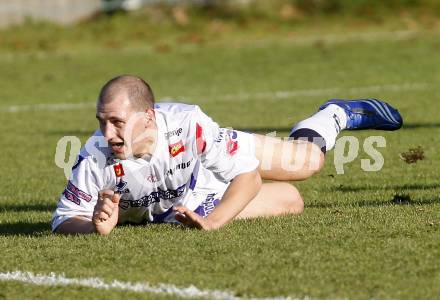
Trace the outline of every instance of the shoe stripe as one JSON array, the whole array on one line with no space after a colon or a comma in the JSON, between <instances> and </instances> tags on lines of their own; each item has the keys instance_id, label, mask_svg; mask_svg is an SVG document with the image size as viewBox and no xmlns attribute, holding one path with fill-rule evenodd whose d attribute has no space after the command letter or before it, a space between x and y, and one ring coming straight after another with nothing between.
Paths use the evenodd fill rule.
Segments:
<instances>
[{"instance_id":1,"label":"shoe stripe","mask_svg":"<svg viewBox=\"0 0 440 300\"><path fill-rule=\"evenodd\" d=\"M400 123L392 113L390 110L389 106L384 103L383 102L383 106L384 106L386 110L394 121L398 124L400 124Z\"/></svg>"},{"instance_id":2,"label":"shoe stripe","mask_svg":"<svg viewBox=\"0 0 440 300\"><path fill-rule=\"evenodd\" d=\"M375 103L371 100L364 100L369 104L370 104L373 109L384 119L388 121L393 123L392 119L391 121L390 119L380 107L378 107L376 103Z\"/></svg>"},{"instance_id":3,"label":"shoe stripe","mask_svg":"<svg viewBox=\"0 0 440 300\"><path fill-rule=\"evenodd\" d=\"M392 123L396 123L386 112L383 108L382 106L377 103L375 103L373 99L367 100L367 102L375 109L377 113L383 117L385 119Z\"/></svg>"},{"instance_id":4,"label":"shoe stripe","mask_svg":"<svg viewBox=\"0 0 440 300\"><path fill-rule=\"evenodd\" d=\"M399 123L394 117L388 109L385 103L383 103L377 100L373 100L373 102L376 102L378 106L383 110L388 117L390 121L396 124L400 124Z\"/></svg>"},{"instance_id":5,"label":"shoe stripe","mask_svg":"<svg viewBox=\"0 0 440 300\"><path fill-rule=\"evenodd\" d=\"M375 99L372 99L373 102L377 103L378 106L384 108L385 112L389 118L390 117L396 124L400 124L399 123L394 117L390 111L387 105L386 104Z\"/></svg>"}]
</instances>

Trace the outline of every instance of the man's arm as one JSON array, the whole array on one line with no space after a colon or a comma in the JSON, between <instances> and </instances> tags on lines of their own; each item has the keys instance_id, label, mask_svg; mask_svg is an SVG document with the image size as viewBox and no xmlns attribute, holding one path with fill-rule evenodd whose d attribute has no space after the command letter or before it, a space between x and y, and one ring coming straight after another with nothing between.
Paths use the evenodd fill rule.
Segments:
<instances>
[{"instance_id":1,"label":"man's arm","mask_svg":"<svg viewBox=\"0 0 440 300\"><path fill-rule=\"evenodd\" d=\"M65 221L56 228L55 233L64 234L88 234L96 232L92 222L91 220L85 217L77 216L75 216Z\"/></svg>"},{"instance_id":2,"label":"man's arm","mask_svg":"<svg viewBox=\"0 0 440 300\"><path fill-rule=\"evenodd\" d=\"M108 235L117 224L118 220L119 206L120 195L110 190L104 190L99 193L99 197L96 205L94 209L92 220L85 217L77 216L71 218L61 223L55 231L55 233L66 234L87 234L96 232L102 235Z\"/></svg>"},{"instance_id":3,"label":"man's arm","mask_svg":"<svg viewBox=\"0 0 440 300\"><path fill-rule=\"evenodd\" d=\"M217 229L227 224L243 210L247 205L258 193L262 184L261 178L257 170L241 174L235 177L225 192L220 204L216 207L208 217L203 218L196 213L183 206L176 207L176 220L188 226L194 227L205 230L212 230Z\"/></svg>"}]
</instances>

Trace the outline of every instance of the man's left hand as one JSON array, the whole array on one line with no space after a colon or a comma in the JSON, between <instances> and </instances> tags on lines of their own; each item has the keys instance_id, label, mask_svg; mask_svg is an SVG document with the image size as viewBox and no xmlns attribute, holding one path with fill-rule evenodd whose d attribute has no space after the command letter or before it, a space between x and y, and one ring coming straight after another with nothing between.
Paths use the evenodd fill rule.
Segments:
<instances>
[{"instance_id":1,"label":"man's left hand","mask_svg":"<svg viewBox=\"0 0 440 300\"><path fill-rule=\"evenodd\" d=\"M216 227L207 219L201 217L201 216L194 212L183 206L179 206L174 208L175 213L176 211L176 217L175 215L176 220L187 226L192 227L194 227L201 230L205 230L207 231L216 229Z\"/></svg>"}]
</instances>

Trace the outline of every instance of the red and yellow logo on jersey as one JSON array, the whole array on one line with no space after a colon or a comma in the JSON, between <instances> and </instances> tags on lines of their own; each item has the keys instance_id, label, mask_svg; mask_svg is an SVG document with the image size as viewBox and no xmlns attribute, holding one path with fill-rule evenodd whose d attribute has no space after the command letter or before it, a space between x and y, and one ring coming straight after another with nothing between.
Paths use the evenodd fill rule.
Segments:
<instances>
[{"instance_id":1,"label":"red and yellow logo on jersey","mask_svg":"<svg viewBox=\"0 0 440 300\"><path fill-rule=\"evenodd\" d=\"M115 173L116 177L121 177L125 175L123 167L121 163L120 163L118 164L117 164L113 166Z\"/></svg>"},{"instance_id":2,"label":"red and yellow logo on jersey","mask_svg":"<svg viewBox=\"0 0 440 300\"><path fill-rule=\"evenodd\" d=\"M169 151L172 157L174 157L178 155L180 153L185 151L185 148L181 139L179 142L172 144L169 145Z\"/></svg>"}]
</instances>

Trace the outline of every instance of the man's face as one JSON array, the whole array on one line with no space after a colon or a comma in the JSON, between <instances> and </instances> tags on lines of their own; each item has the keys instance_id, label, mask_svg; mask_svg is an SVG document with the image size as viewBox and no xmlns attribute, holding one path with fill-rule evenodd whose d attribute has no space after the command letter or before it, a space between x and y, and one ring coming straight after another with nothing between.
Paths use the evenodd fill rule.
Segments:
<instances>
[{"instance_id":1,"label":"man's face","mask_svg":"<svg viewBox=\"0 0 440 300\"><path fill-rule=\"evenodd\" d=\"M154 112L150 109L145 112L137 112L133 109L130 101L125 93L121 93L116 96L114 100L108 103L98 103L96 116L99 122L100 128L105 138L115 155L119 159L126 159L130 157L141 157L147 153L152 140L155 140L152 134L154 127Z\"/></svg>"}]
</instances>

